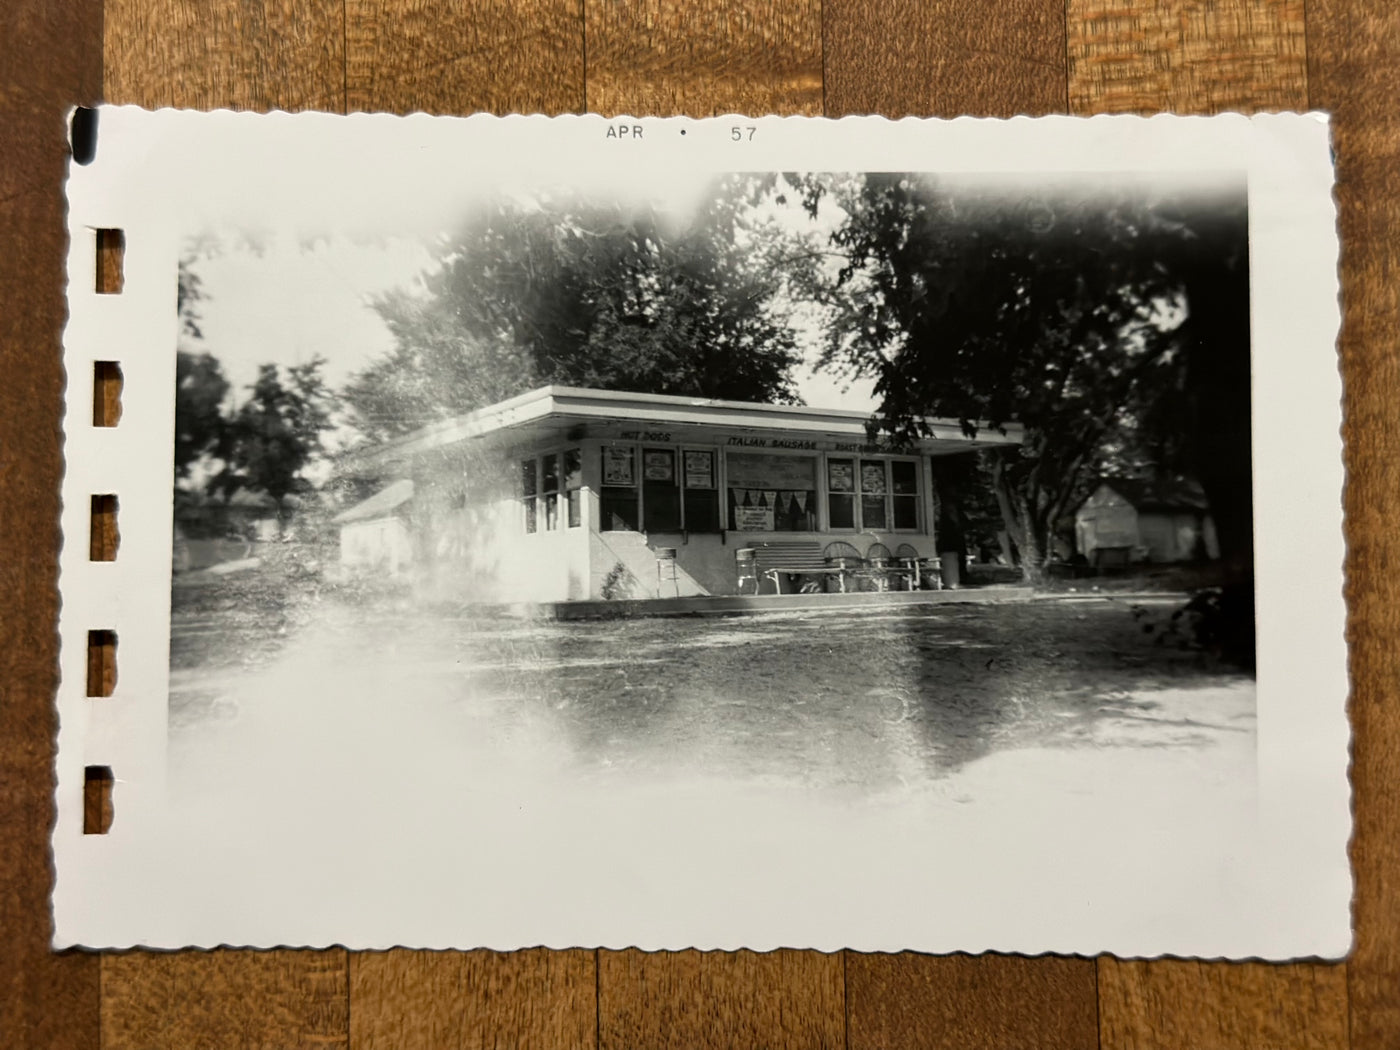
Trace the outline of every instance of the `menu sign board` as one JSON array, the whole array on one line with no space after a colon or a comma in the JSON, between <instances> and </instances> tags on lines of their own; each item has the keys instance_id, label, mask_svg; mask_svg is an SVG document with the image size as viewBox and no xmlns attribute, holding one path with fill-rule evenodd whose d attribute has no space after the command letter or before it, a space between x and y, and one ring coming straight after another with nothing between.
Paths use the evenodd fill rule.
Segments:
<instances>
[{"instance_id":1,"label":"menu sign board","mask_svg":"<svg viewBox=\"0 0 1400 1050\"><path fill-rule=\"evenodd\" d=\"M735 526L738 531L772 531L774 522L774 515L772 507L756 506L740 506L735 508Z\"/></svg>"},{"instance_id":2,"label":"menu sign board","mask_svg":"<svg viewBox=\"0 0 1400 1050\"><path fill-rule=\"evenodd\" d=\"M603 484L611 486L632 486L636 484L634 466L634 450L629 447L603 447Z\"/></svg>"},{"instance_id":3,"label":"menu sign board","mask_svg":"<svg viewBox=\"0 0 1400 1050\"><path fill-rule=\"evenodd\" d=\"M709 489L715 487L714 474L714 453L707 451L685 451L684 456L685 487L695 489Z\"/></svg>"},{"instance_id":4,"label":"menu sign board","mask_svg":"<svg viewBox=\"0 0 1400 1050\"><path fill-rule=\"evenodd\" d=\"M828 486L830 491L837 492L850 492L854 490L853 464L849 461L833 461L828 461Z\"/></svg>"},{"instance_id":5,"label":"menu sign board","mask_svg":"<svg viewBox=\"0 0 1400 1050\"><path fill-rule=\"evenodd\" d=\"M861 484L863 492L869 494L885 494L886 487L885 469L883 463L863 463L861 471Z\"/></svg>"},{"instance_id":6,"label":"menu sign board","mask_svg":"<svg viewBox=\"0 0 1400 1050\"><path fill-rule=\"evenodd\" d=\"M643 454L645 480L649 482L664 482L673 483L675 478L674 470L675 466L673 453L669 450L645 450Z\"/></svg>"}]
</instances>

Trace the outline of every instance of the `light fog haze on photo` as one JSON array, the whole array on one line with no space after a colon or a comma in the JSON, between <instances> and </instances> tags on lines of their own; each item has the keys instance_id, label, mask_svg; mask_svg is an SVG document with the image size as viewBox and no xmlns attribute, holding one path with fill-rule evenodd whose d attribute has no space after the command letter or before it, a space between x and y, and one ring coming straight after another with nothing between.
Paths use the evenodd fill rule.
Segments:
<instances>
[{"instance_id":1,"label":"light fog haze on photo","mask_svg":"<svg viewBox=\"0 0 1400 1050\"><path fill-rule=\"evenodd\" d=\"M65 444L54 945L198 946L796 948L1287 958L1345 953L1349 910L1335 229L1326 123L1307 116L973 120L636 119L624 143L607 119L199 113L104 107L97 157L70 172ZM117 428L94 423L95 360L120 362L124 413ZM96 698L83 677L93 630L118 639L116 686ZM88 558L99 493L119 494L117 560ZM98 294L94 269L110 228L124 231L122 292ZM92 834L82 808L95 765L110 772L111 824Z\"/></svg>"},{"instance_id":2,"label":"light fog haze on photo","mask_svg":"<svg viewBox=\"0 0 1400 1050\"><path fill-rule=\"evenodd\" d=\"M169 754L172 797L209 864L224 863L217 841L205 841L201 800L220 795L237 821L269 829L268 852L296 868L350 863L355 879L389 878L356 844L373 841L390 868L397 841L405 851L445 839L441 872L429 861L418 878L472 880L446 859L466 843L483 857L526 837L620 880L653 920L679 905L663 874L668 859L689 855L700 873L741 862L753 869L761 916L748 916L778 944L813 900L760 891L767 865L814 864L833 842L885 836L897 854L915 826L937 837L996 827L1016 865L1087 828L1125 843L1169 838L1187 856L1247 835L1256 808L1255 684L1248 662L1224 658L1200 630L1212 607L1190 596L1226 578L1210 507L1193 480L1153 473L1149 405L1118 404L1129 415L1076 455L1123 472L1131 496L1169 530L1115 563L1075 546L1093 534L1069 500L1093 502L1097 476L1081 462L1061 495L1063 548L1034 554L1057 573L1041 593L1022 587L1019 547L1006 532L984 472L1017 449L955 444L981 425L984 437L1010 434L997 397L957 408L934 456L860 460L858 501L839 495L849 470L834 451L812 456L726 451L724 433L679 415L628 424L629 402L517 438L492 436L491 404L562 378L577 389L600 383L637 396L703 395L714 378L667 372L677 339L719 340L771 354L771 371L722 391L729 402L777 400L850 411L857 441L924 329L890 330L904 315L921 325L917 295L899 305L906 283L989 280L956 268L1004 258L1013 309L1037 310L1035 251L1060 267L1076 239L1103 231L1085 280L1141 281L1140 303L1084 301L1078 338L1120 339L1096 378L1111 383L1164 348L1190 315L1180 287L1158 278L1150 244L1210 235L1174 228L1234 225L1244 245L1244 181L1237 172L1164 182L1154 177L752 176L711 179L647 206L628 196L517 187L477 203L435 235L349 237L211 230L189 240L183 262ZM792 536L914 550L912 569L868 557L854 566L770 576L773 588L805 591L742 615L701 616L704 596L733 593L734 551L793 550ZM554 558L583 558L566 597L590 610L582 618L542 618L513 599L540 595ZM1049 355L1043 380L1082 413L1093 355ZM540 937L581 921L569 895L541 881ZM685 460L676 522L663 526L660 485ZM539 543L515 559L490 554L504 527ZM697 596L690 615L647 615L646 603ZM488 429L475 438L450 437L475 411ZM867 325L868 346L833 336L837 326ZM723 541L708 563L694 549L708 529ZM748 914L759 907L727 895L703 903ZM958 553L941 557L937 527L957 532ZM227 797L229 779L257 767L257 782ZM926 885L931 873L912 864L899 878ZM969 326L950 301L929 312ZM285 799L296 799L299 817L278 825ZM1120 309L1118 320L1095 321L1094 310ZM654 548L678 543L674 565Z\"/></svg>"}]
</instances>

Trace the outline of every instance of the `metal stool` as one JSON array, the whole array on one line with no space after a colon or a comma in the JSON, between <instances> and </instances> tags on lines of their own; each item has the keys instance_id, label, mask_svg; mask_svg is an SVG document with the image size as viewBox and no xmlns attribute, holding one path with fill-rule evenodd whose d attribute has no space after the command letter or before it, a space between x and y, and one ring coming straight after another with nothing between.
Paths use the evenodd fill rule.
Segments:
<instances>
[{"instance_id":1,"label":"metal stool","mask_svg":"<svg viewBox=\"0 0 1400 1050\"><path fill-rule=\"evenodd\" d=\"M663 584L669 580L675 597L679 597L679 585L676 560L677 552L675 548L661 547L655 549L657 561L657 597L663 597Z\"/></svg>"}]
</instances>

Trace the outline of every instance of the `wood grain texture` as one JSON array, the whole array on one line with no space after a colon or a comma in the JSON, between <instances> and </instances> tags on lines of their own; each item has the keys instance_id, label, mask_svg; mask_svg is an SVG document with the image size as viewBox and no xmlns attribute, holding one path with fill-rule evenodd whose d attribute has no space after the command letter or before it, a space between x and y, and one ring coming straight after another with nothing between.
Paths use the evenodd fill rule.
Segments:
<instances>
[{"instance_id":1,"label":"wood grain texture","mask_svg":"<svg viewBox=\"0 0 1400 1050\"><path fill-rule=\"evenodd\" d=\"M108 361L98 361L94 363L93 388L93 426L118 426L121 416L122 373L118 362Z\"/></svg>"},{"instance_id":2,"label":"wood grain texture","mask_svg":"<svg viewBox=\"0 0 1400 1050\"><path fill-rule=\"evenodd\" d=\"M1400 712L1395 691L1400 680L1400 587L1394 567L1400 563L1400 538L1394 525L1400 517L1400 188L1400 115L1395 90L1400 80L1400 7L1391 0L1308 0L1309 102L1332 113L1342 248L1343 323L1340 343L1345 382L1349 635L1353 689L1350 708L1352 724L1353 844L1355 949L1348 965L1352 1047L1356 1050L1388 1050L1400 1045Z\"/></svg>"},{"instance_id":3,"label":"wood grain texture","mask_svg":"<svg viewBox=\"0 0 1400 1050\"><path fill-rule=\"evenodd\" d=\"M1303 0L1066 0L1070 111L1079 114L1110 112L1152 112L1205 113L1306 108L1307 93Z\"/></svg>"},{"instance_id":4,"label":"wood grain texture","mask_svg":"<svg viewBox=\"0 0 1400 1050\"><path fill-rule=\"evenodd\" d=\"M87 672L86 695L93 698L112 697L117 681L117 635L113 631L105 629L88 630L87 641Z\"/></svg>"},{"instance_id":5,"label":"wood grain texture","mask_svg":"<svg viewBox=\"0 0 1400 1050\"><path fill-rule=\"evenodd\" d=\"M107 0L104 37L104 91L107 102L154 107L345 111L344 12L342 0Z\"/></svg>"},{"instance_id":6,"label":"wood grain texture","mask_svg":"<svg viewBox=\"0 0 1400 1050\"><path fill-rule=\"evenodd\" d=\"M1071 102L1077 113L1169 108L1192 113L1228 109L1304 108L1307 84L1302 61L1301 5L1269 3L1183 4L1172 7L1086 4L1075 0L1070 4ZM1345 999L1345 967L1242 967L1176 961L1124 964L1105 959L1099 965L1104 1046L1184 1046L1203 1045L1240 1046L1273 1045L1289 1031L1306 1032L1307 1045L1345 1045L1345 1027L1336 1023ZM1198 1010L1160 1009L1172 991L1189 994ZM1115 54L1111 42L1115 34L1129 41L1142 37L1126 58ZM1292 1004L1296 1010L1282 1010L1279 1003ZM1300 987L1311 995L1296 999Z\"/></svg>"},{"instance_id":7,"label":"wood grain texture","mask_svg":"<svg viewBox=\"0 0 1400 1050\"><path fill-rule=\"evenodd\" d=\"M474 0L454 5L437 5L418 0L346 0L346 107L352 111L447 114L581 111L585 102L582 0ZM351 1034L354 1047L592 1047L597 1027L595 959L592 951L456 952L396 950L351 955Z\"/></svg>"},{"instance_id":8,"label":"wood grain texture","mask_svg":"<svg viewBox=\"0 0 1400 1050\"><path fill-rule=\"evenodd\" d=\"M108 101L153 106L252 109L344 109L344 24L341 0L112 0L107 4L104 35L104 87ZM283 1046L342 1044L348 1040L346 957L344 952L220 951L105 956L102 961L102 1035L104 1047Z\"/></svg>"},{"instance_id":9,"label":"wood grain texture","mask_svg":"<svg viewBox=\"0 0 1400 1050\"><path fill-rule=\"evenodd\" d=\"M584 950L555 951L531 949L512 953L407 951L351 953L351 1047L356 1050L473 1050L492 1047L593 1048L597 1028L595 952Z\"/></svg>"},{"instance_id":10,"label":"wood grain texture","mask_svg":"<svg viewBox=\"0 0 1400 1050\"><path fill-rule=\"evenodd\" d=\"M786 950L771 952L646 952L629 950L598 952L599 1050L648 1050L652 1048L728 1047L803 1048L837 1048L845 1045L842 955Z\"/></svg>"},{"instance_id":11,"label":"wood grain texture","mask_svg":"<svg viewBox=\"0 0 1400 1050\"><path fill-rule=\"evenodd\" d=\"M820 114L822 110L821 5L817 0L701 0L644 0L638 3L590 0L586 3L587 99L588 110L608 114L704 116L727 113ZM600 1048L720 1046L809 1047L841 1046L844 1036L840 957L789 951L768 954L708 952L653 953L600 951L598 966L598 1024Z\"/></svg>"},{"instance_id":12,"label":"wood grain texture","mask_svg":"<svg viewBox=\"0 0 1400 1050\"><path fill-rule=\"evenodd\" d=\"M0 619L0 1044L22 1050L88 1050L98 1045L99 962L94 956L76 952L52 953L49 897L53 874L48 836L54 820L54 745L57 723L53 699L58 680L56 619L59 489L62 467L59 430L64 382L60 349L65 312L65 230L63 188L67 157L65 114L69 106L97 101L101 90L101 2L92 0L55 4L42 0L10 0L0 5L0 302L8 305L0 314L0 546L0 590L6 605Z\"/></svg>"},{"instance_id":13,"label":"wood grain texture","mask_svg":"<svg viewBox=\"0 0 1400 1050\"><path fill-rule=\"evenodd\" d=\"M96 233L96 251L97 255L95 285L96 292L100 294L120 294L124 284L124 273L123 269L125 240L123 231L111 229L98 229Z\"/></svg>"},{"instance_id":14,"label":"wood grain texture","mask_svg":"<svg viewBox=\"0 0 1400 1050\"><path fill-rule=\"evenodd\" d=\"M913 1050L992 1050L1005 1047L1034 1047L1038 1050L1093 1050L1098 1046L1094 961L1074 958L987 955L979 956L871 955L847 952L847 988L851 1050L897 1047Z\"/></svg>"},{"instance_id":15,"label":"wood grain texture","mask_svg":"<svg viewBox=\"0 0 1400 1050\"><path fill-rule=\"evenodd\" d=\"M119 542L118 519L118 501L115 494L94 494L90 501L90 521L89 558L93 561L115 561Z\"/></svg>"},{"instance_id":16,"label":"wood grain texture","mask_svg":"<svg viewBox=\"0 0 1400 1050\"><path fill-rule=\"evenodd\" d=\"M1303 7L1299 0L1068 0L1069 100L1075 114L1169 110L1192 113L1307 108ZM1274 966L1168 960L1126 963L1104 957L1099 963L1101 1045L1106 1048L1219 1046L1223 1048L1283 1046L1345 1047L1345 967L1301 964Z\"/></svg>"},{"instance_id":17,"label":"wood grain texture","mask_svg":"<svg viewBox=\"0 0 1400 1050\"><path fill-rule=\"evenodd\" d=\"M478 111L536 113L582 112L584 108L584 48L582 0L478 0L450 5L421 0L346 0L346 86L348 110L467 114Z\"/></svg>"},{"instance_id":18,"label":"wood grain texture","mask_svg":"<svg viewBox=\"0 0 1400 1050\"><path fill-rule=\"evenodd\" d=\"M348 1043L348 993L345 952L237 952L219 950L207 952L154 953L138 952L104 955L102 962L102 1050L186 1050L197 1047L275 1048L282 1050L344 1046Z\"/></svg>"},{"instance_id":19,"label":"wood grain texture","mask_svg":"<svg viewBox=\"0 0 1400 1050\"><path fill-rule=\"evenodd\" d=\"M1064 0L1006 0L993 4L966 3L961 0L825 0L825 114L834 117L849 114L879 113L889 117L970 115L1004 117L1062 112L1065 108Z\"/></svg>"},{"instance_id":20,"label":"wood grain texture","mask_svg":"<svg viewBox=\"0 0 1400 1050\"><path fill-rule=\"evenodd\" d=\"M890 116L968 114L1006 117L1065 109L1064 3L1029 0L993 5L855 0L828 0L826 7L826 114L877 112ZM853 1047L987 1047L1020 1046L1089 1048L1096 1045L1094 964L1081 959L847 954L848 1046Z\"/></svg>"},{"instance_id":21,"label":"wood grain texture","mask_svg":"<svg viewBox=\"0 0 1400 1050\"><path fill-rule=\"evenodd\" d=\"M586 3L587 103L589 111L606 114L707 116L727 113L819 115L822 111L822 5L820 0L590 0Z\"/></svg>"},{"instance_id":22,"label":"wood grain texture","mask_svg":"<svg viewBox=\"0 0 1400 1050\"><path fill-rule=\"evenodd\" d=\"M114 776L110 767L96 767L90 766L85 768L83 819L83 834L105 834L110 831L114 817Z\"/></svg>"},{"instance_id":23,"label":"wood grain texture","mask_svg":"<svg viewBox=\"0 0 1400 1050\"><path fill-rule=\"evenodd\" d=\"M1345 966L1312 964L1221 963L1121 961L1105 958L1099 964L1099 990L1101 1014L1101 1047L1105 1050L1169 1050L1208 1047L1212 1050L1337 1050L1347 1047L1346 975Z\"/></svg>"},{"instance_id":24,"label":"wood grain texture","mask_svg":"<svg viewBox=\"0 0 1400 1050\"><path fill-rule=\"evenodd\" d=\"M1064 8L1056 3L953 4L938 0L825 0L826 112L959 113L1156 110L1322 106L1336 110L1347 313L1342 342L1347 379L1351 639L1353 643L1358 947L1348 967L1237 967L1225 964L1100 962L1104 1046L1335 1045L1339 979L1350 984L1352 1046L1400 1047L1400 727L1395 716L1397 514L1400 381L1400 269L1395 104L1400 18L1393 0L1307 0L1307 51L1297 31L1303 2L1069 3L1068 81ZM0 300L26 304L0 320L7 385L0 386L0 533L16 556L0 559L0 577L15 614L0 619L0 784L0 1028L6 1046L98 1047L97 959L47 953L48 831L51 813L58 437L58 334L62 324L61 108L96 93L98 4L12 1L0 8L0 131L7 157L0 167L0 228L19 231L0 254ZM549 37L550 3L478 4L469 17L407 4L259 3L254 0L110 0L106 46L113 65L106 92L112 101L258 108L307 106L464 112L480 107L565 109L579 88L544 39L567 41L567 17ZM135 1045L298 1045L321 997L305 969L267 976L308 952L108 956L104 1016ZM794 92L810 106L811 85L793 89L791 66L747 37L732 45L719 3L709 4L712 28L676 28L685 16L676 3L673 23L654 32L646 20L667 8L589 1L590 100L596 110L616 91L619 109L683 112L778 109ZM1044 972L1079 960L964 960L943 983L959 1012L988 1022L1023 1008ZM928 997L904 1000L934 981L907 955L852 998L852 1046L890 1018L871 1009L877 989L912 1033L883 1045L918 1045L938 1016ZM351 1011L398 1009L399 1032L417 1031L448 971L362 984L358 956ZM630 985L664 997L650 1009L676 1015L696 1000L644 959ZM534 971L490 1006L505 1014L546 1002ZM742 1001L742 989L712 973L708 1003ZM1052 1023L1022 1045L1053 1045L1073 1030ZM699 1045L734 1045L723 1025L710 1028ZM1000 962L1025 963L1026 975L986 976ZM343 1043L345 1030L327 1024L318 1038ZM783 4L723 5L744 15ZM230 971L221 982L209 979L208 959ZM629 1010L647 1005L630 993L616 1001ZM469 45L438 48L438 35ZM491 58L480 74L475 45ZM62 82L62 104L45 84ZM786 977L767 993L786 996Z\"/></svg>"}]
</instances>

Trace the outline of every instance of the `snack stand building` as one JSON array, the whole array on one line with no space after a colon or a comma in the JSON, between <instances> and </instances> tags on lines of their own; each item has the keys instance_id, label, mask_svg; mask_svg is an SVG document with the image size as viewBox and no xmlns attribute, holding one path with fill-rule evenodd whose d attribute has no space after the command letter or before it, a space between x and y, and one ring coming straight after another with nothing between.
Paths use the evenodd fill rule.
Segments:
<instances>
[{"instance_id":1,"label":"snack stand building","mask_svg":"<svg viewBox=\"0 0 1400 1050\"><path fill-rule=\"evenodd\" d=\"M823 552L836 543L861 556L877 545L936 558L933 457L1020 442L1020 428L1013 424L969 438L954 421L929 420L929 436L899 453L869 443L865 412L548 386L351 455L344 468L373 490L412 480L412 499L401 515L410 533L412 572L421 585L439 596L497 602L735 594L740 591L737 551L770 550ZM799 576L774 575L757 581L766 591L794 585Z\"/></svg>"}]
</instances>

